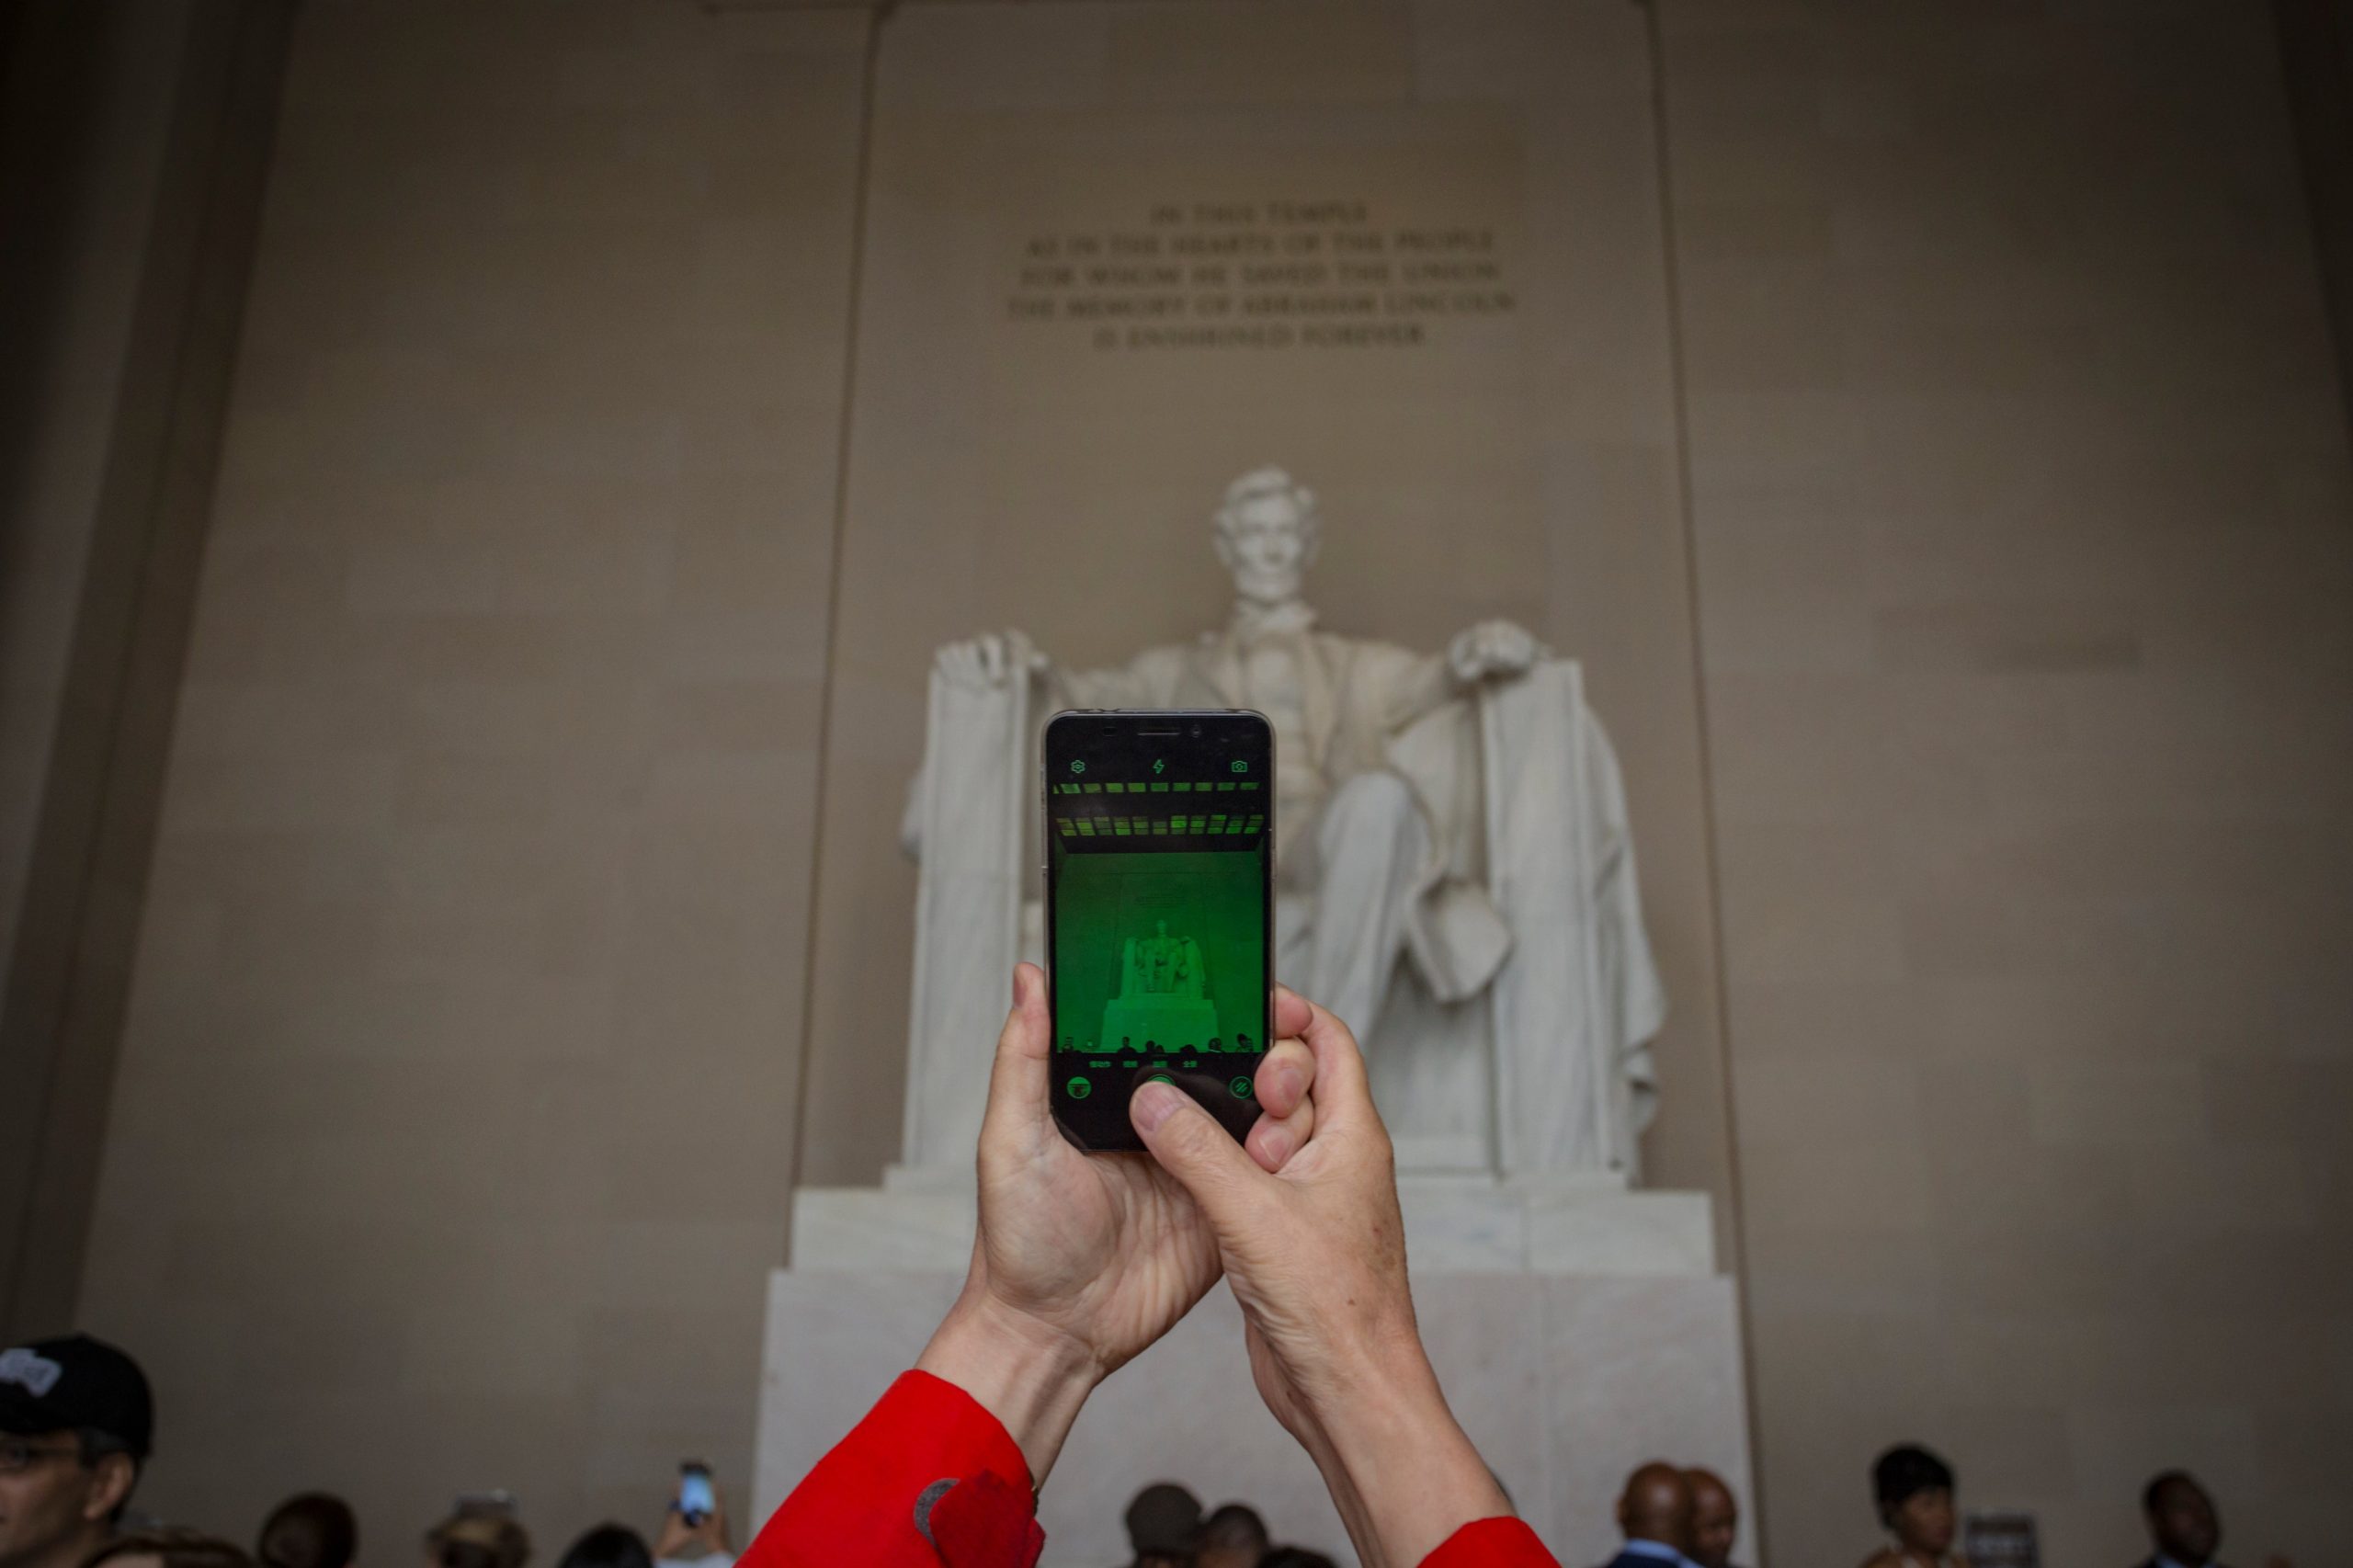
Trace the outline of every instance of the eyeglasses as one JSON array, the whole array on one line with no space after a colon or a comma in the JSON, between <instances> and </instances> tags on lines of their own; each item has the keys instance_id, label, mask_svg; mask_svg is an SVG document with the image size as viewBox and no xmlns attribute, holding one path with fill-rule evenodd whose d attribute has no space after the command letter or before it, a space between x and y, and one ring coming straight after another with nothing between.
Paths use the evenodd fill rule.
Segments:
<instances>
[{"instance_id":1,"label":"eyeglasses","mask_svg":"<svg viewBox=\"0 0 2353 1568\"><path fill-rule=\"evenodd\" d=\"M78 1445L40 1445L15 1439L0 1438L0 1475L21 1474L30 1470L41 1460L67 1458L80 1459L81 1451Z\"/></svg>"}]
</instances>

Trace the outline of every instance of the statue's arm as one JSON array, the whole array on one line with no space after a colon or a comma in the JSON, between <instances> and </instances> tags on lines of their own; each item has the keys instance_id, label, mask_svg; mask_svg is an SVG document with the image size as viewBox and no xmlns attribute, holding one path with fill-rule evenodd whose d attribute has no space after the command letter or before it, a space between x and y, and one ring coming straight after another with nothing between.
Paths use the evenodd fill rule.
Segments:
<instances>
[{"instance_id":1,"label":"statue's arm","mask_svg":"<svg viewBox=\"0 0 2353 1568\"><path fill-rule=\"evenodd\" d=\"M1491 620L1475 625L1455 637L1442 653L1419 655L1394 649L1381 649L1376 655L1393 662L1394 667L1382 673L1382 722L1389 733L1395 734L1485 681L1523 675L1544 653L1533 635L1511 621Z\"/></svg>"},{"instance_id":2,"label":"statue's arm","mask_svg":"<svg viewBox=\"0 0 2353 1568\"><path fill-rule=\"evenodd\" d=\"M1408 728L1460 694L1460 687L1445 654L1416 655L1397 650L1398 667L1382 683L1381 725L1392 735Z\"/></svg>"},{"instance_id":3,"label":"statue's arm","mask_svg":"<svg viewBox=\"0 0 2353 1568\"><path fill-rule=\"evenodd\" d=\"M963 700L992 700L995 695L1017 688L1016 683L1038 679L1050 668L1046 657L1017 630L989 633L941 645L935 653L934 678L955 693L970 694ZM926 775L942 764L939 737L926 733L924 758L908 789L900 825L901 849L911 858L921 860Z\"/></svg>"}]
</instances>

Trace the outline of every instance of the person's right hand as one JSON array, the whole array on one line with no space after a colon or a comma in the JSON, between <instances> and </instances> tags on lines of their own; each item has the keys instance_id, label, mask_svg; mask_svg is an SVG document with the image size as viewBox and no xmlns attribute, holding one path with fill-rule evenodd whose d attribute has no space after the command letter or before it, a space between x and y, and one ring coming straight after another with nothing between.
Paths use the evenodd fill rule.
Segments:
<instances>
[{"instance_id":1,"label":"person's right hand","mask_svg":"<svg viewBox=\"0 0 2353 1568\"><path fill-rule=\"evenodd\" d=\"M1131 1118L1154 1158L1189 1191L1211 1224L1223 1269L1245 1317L1254 1379L1274 1415L1316 1459L1366 1568L1416 1564L1463 1524L1512 1511L1491 1474L1450 1415L1419 1340L1410 1295L1391 1142L1371 1100L1363 1060L1350 1031L1328 1012L1285 990L1277 996L1276 1037L1302 1036L1313 1056L1314 1099L1281 1129L1287 1147L1246 1153L1191 1099L1169 1085L1146 1084L1131 1099Z\"/></svg>"},{"instance_id":2,"label":"person's right hand","mask_svg":"<svg viewBox=\"0 0 2353 1568\"><path fill-rule=\"evenodd\" d=\"M978 1227L965 1289L915 1365L956 1385L995 1415L1023 1451L1033 1484L1042 1485L1078 1409L1100 1380L1162 1337L1217 1280L1220 1256L1210 1228L1187 1188L1146 1154L1080 1153L1058 1130L1051 1106L1051 1026L1044 975L1032 964L1016 965L1014 1005L999 1040L978 1149ZM1313 1115L1313 1059L1302 1040L1283 1038L1266 1052L1255 1070L1255 1097L1262 1112L1243 1145L1218 1130L1238 1156L1274 1167L1299 1143Z\"/></svg>"}]
</instances>

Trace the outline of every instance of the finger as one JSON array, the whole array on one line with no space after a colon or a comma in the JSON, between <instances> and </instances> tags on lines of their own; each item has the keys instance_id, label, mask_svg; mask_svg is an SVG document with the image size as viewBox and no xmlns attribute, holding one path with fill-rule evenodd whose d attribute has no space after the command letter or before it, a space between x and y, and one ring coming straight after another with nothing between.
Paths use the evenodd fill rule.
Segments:
<instances>
[{"instance_id":1,"label":"finger","mask_svg":"<svg viewBox=\"0 0 2353 1568\"><path fill-rule=\"evenodd\" d=\"M1244 1146L1259 1166L1270 1174L1279 1172L1298 1151L1306 1146L1313 1132L1315 1115L1313 1097L1303 1096L1289 1115L1279 1118L1264 1113L1254 1125Z\"/></svg>"},{"instance_id":2,"label":"finger","mask_svg":"<svg viewBox=\"0 0 2353 1568\"><path fill-rule=\"evenodd\" d=\"M1312 1016L1312 1004L1288 987L1279 984L1276 987L1272 1036L1278 1040L1303 1036Z\"/></svg>"},{"instance_id":3,"label":"finger","mask_svg":"<svg viewBox=\"0 0 2353 1568\"><path fill-rule=\"evenodd\" d=\"M1289 1116L1310 1091L1314 1071L1314 1057L1303 1040L1295 1037L1279 1040L1260 1062L1254 1075L1253 1089L1264 1113L1278 1118Z\"/></svg>"},{"instance_id":4,"label":"finger","mask_svg":"<svg viewBox=\"0 0 2353 1568\"><path fill-rule=\"evenodd\" d=\"M1149 1081L1138 1088L1129 1102L1131 1121L1155 1160L1190 1193L1215 1225L1231 1224L1254 1198L1254 1184L1267 1179L1240 1144L1199 1106L1171 1084Z\"/></svg>"},{"instance_id":5,"label":"finger","mask_svg":"<svg viewBox=\"0 0 2353 1568\"><path fill-rule=\"evenodd\" d=\"M1030 1126L1048 1114L1048 1082L1050 1075L1051 1028L1042 973L1036 965L1023 961L1014 971L1014 1001L1000 1037L991 1074L983 1134L984 1145L1009 1129Z\"/></svg>"},{"instance_id":6,"label":"finger","mask_svg":"<svg viewBox=\"0 0 2353 1568\"><path fill-rule=\"evenodd\" d=\"M1311 1004L1311 1017L1302 1035L1315 1060L1313 1092L1322 1110L1324 1123L1329 1130L1354 1126L1369 1120L1377 1125L1380 1118L1370 1097L1369 1080L1359 1046L1347 1025L1321 1006Z\"/></svg>"}]
</instances>

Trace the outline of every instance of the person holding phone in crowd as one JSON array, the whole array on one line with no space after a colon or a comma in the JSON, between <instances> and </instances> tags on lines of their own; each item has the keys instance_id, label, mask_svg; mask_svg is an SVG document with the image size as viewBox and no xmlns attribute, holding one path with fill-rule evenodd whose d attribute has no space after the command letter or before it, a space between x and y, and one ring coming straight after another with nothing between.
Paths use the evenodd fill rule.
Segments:
<instances>
[{"instance_id":1,"label":"person holding phone in crowd","mask_svg":"<svg viewBox=\"0 0 2353 1568\"><path fill-rule=\"evenodd\" d=\"M1420 1340L1411 1301L1391 1143L1370 1094L1364 1062L1350 1031L1333 1015L1286 990L1277 994L1275 1045L1256 1066L1253 1084L1263 1115L1239 1142L1176 1085L1147 1082L1134 1093L1130 1113L1147 1154L1087 1155L1063 1138L1049 1107L1051 1027L1043 974L1026 962L1015 971L1014 1005L999 1040L979 1141L979 1225L966 1286L923 1352L856 1429L807 1475L743 1557L756 1568L834 1564L1030 1568L1043 1546L1033 1506L1075 1415L1101 1380L1157 1341L1223 1274L1245 1315L1254 1381L1274 1416L1313 1457L1366 1568L1556 1568L1553 1559L1518 1518L1450 1412Z\"/></svg>"},{"instance_id":2,"label":"person holding phone in crowd","mask_svg":"<svg viewBox=\"0 0 2353 1568\"><path fill-rule=\"evenodd\" d=\"M735 1559L724 1501L710 1468L698 1460L682 1464L679 1486L666 1512L653 1551L658 1568L732 1568Z\"/></svg>"}]
</instances>

